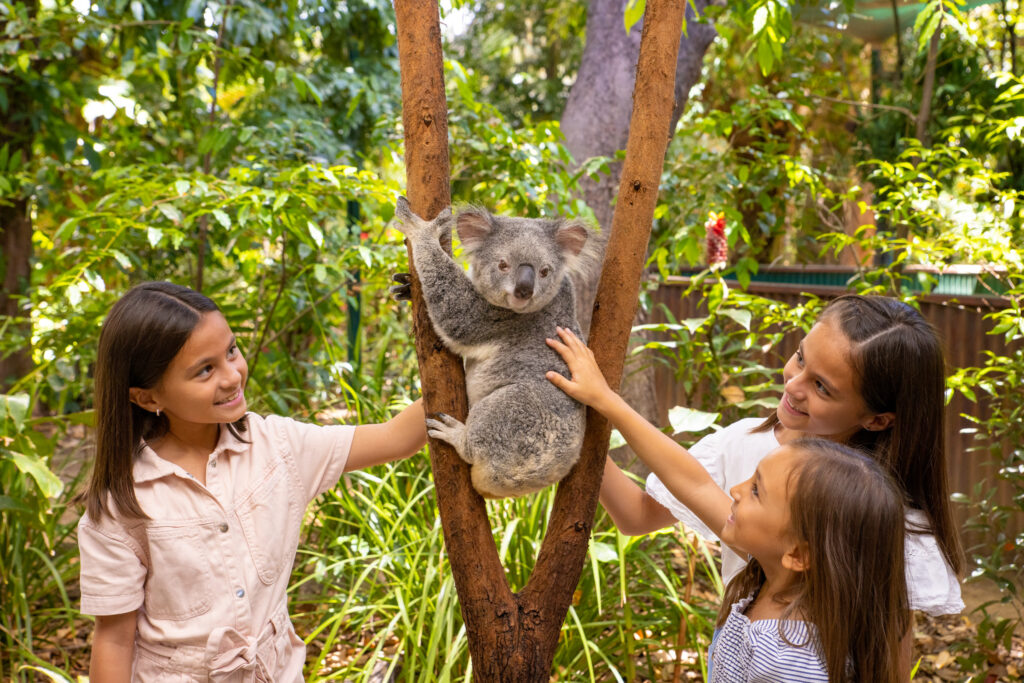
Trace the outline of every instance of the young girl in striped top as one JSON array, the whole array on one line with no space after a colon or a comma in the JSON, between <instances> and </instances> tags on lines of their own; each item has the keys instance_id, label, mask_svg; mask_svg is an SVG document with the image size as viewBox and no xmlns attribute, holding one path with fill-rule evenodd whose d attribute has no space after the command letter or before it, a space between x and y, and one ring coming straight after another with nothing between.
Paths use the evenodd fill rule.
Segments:
<instances>
[{"instance_id":1,"label":"young girl in striped top","mask_svg":"<svg viewBox=\"0 0 1024 683\"><path fill-rule=\"evenodd\" d=\"M892 683L900 680L900 641L910 622L904 564L904 509L902 492L877 462L835 441L818 438L797 439L781 445L758 463L752 477L725 492L690 453L639 415L608 387L589 350L572 332L559 329L560 341L548 340L569 364L572 380L550 372L547 378L573 397L603 413L676 499L693 511L709 529L717 529L724 544L751 560L728 584L709 655L709 682L716 683L747 681L872 681Z\"/></svg>"}]
</instances>

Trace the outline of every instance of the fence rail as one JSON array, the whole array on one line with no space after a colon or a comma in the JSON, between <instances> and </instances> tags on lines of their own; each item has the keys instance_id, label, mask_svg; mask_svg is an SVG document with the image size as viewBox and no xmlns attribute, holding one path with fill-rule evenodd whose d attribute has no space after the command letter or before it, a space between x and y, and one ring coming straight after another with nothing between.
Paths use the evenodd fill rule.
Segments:
<instances>
[{"instance_id":1,"label":"fence rail","mask_svg":"<svg viewBox=\"0 0 1024 683\"><path fill-rule=\"evenodd\" d=\"M1007 300L997 296L957 295L939 295L931 294L918 297L922 315L934 326L942 340L948 369L983 365L987 352L1001 354L1008 350L1002 336L986 334L991 327L984 315L1007 305ZM996 466L989 462L987 453L971 450L975 437L962 431L973 425L961 415L984 418L986 414L985 402L973 403L957 393L946 407L945 443L951 491L972 495L975 485L981 481L995 481ZM699 294L685 295L692 279L685 277L669 277L653 292L651 322L665 322L658 305L663 304L678 319L702 316ZM808 294L827 299L849 292L845 287L811 283L807 284L762 281L749 283L748 292L790 304L799 304ZM686 402L669 369L659 365L655 371L655 386L659 414ZM800 340L800 334L790 332L773 351L782 361L794 353ZM958 521L963 526L969 512L964 505L953 505ZM966 545L995 542L991 539L965 534ZM1011 504L1011 494L1008 488L1001 488L997 494L1000 504ZM1016 534L1024 530L1024 520L1019 517L1011 523L1010 533ZM1004 448L1016 447L1020 444L1005 444Z\"/></svg>"}]
</instances>

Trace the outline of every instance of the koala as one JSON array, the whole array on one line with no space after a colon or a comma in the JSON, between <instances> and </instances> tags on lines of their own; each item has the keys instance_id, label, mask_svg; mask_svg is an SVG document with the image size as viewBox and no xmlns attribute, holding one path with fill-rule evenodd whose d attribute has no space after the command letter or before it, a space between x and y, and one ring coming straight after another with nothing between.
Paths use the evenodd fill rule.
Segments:
<instances>
[{"instance_id":1,"label":"koala","mask_svg":"<svg viewBox=\"0 0 1024 683\"><path fill-rule=\"evenodd\" d=\"M545 338L555 336L558 325L580 335L570 274L582 276L596 272L604 252L601 235L580 221L500 217L478 208L465 208L453 216L449 208L429 223L412 214L405 197L398 198L394 226L408 238L430 320L443 343L464 359L469 410L465 424L443 413L427 420L429 436L448 442L471 467L472 484L483 497L496 498L526 495L561 480L578 460L585 427L585 407L551 384L544 375L550 369L569 377L569 370L558 354L546 345ZM469 274L440 247L439 238L454 222L469 268Z\"/></svg>"}]
</instances>

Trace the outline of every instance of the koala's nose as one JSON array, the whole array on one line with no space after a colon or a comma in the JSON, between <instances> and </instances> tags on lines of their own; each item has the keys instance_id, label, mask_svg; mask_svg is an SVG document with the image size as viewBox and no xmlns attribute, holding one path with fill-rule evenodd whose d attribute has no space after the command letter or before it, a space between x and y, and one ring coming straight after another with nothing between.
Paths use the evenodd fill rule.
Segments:
<instances>
[{"instance_id":1,"label":"koala's nose","mask_svg":"<svg viewBox=\"0 0 1024 683\"><path fill-rule=\"evenodd\" d=\"M524 264L517 267L516 274L514 292L515 296L521 299L525 299L531 297L534 289L535 277L535 271L532 265Z\"/></svg>"}]
</instances>

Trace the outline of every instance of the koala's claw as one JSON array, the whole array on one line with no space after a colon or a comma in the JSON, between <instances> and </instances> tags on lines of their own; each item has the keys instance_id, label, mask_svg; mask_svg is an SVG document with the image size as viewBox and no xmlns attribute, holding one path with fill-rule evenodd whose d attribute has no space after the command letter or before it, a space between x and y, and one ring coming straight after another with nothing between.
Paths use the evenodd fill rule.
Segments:
<instances>
[{"instance_id":1,"label":"koala's claw","mask_svg":"<svg viewBox=\"0 0 1024 683\"><path fill-rule=\"evenodd\" d=\"M446 442L453 446L460 456L465 457L465 450L466 426L458 420L444 413L438 413L434 418L426 418L427 434L431 437Z\"/></svg>"},{"instance_id":2,"label":"koala's claw","mask_svg":"<svg viewBox=\"0 0 1024 683\"><path fill-rule=\"evenodd\" d=\"M399 272L392 275L392 280L395 284L389 287L389 292L392 298L396 301L402 302L411 300L411 274L403 272Z\"/></svg>"}]
</instances>

